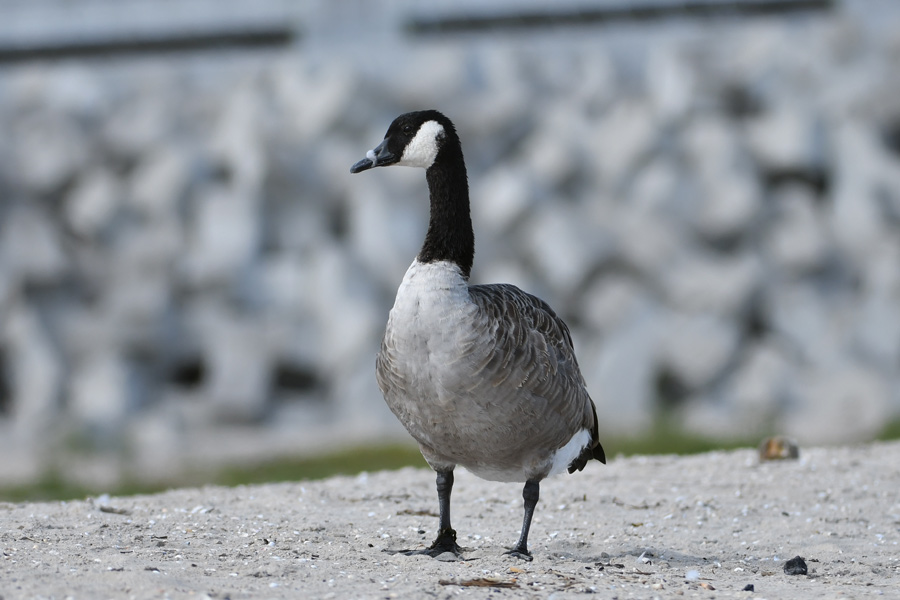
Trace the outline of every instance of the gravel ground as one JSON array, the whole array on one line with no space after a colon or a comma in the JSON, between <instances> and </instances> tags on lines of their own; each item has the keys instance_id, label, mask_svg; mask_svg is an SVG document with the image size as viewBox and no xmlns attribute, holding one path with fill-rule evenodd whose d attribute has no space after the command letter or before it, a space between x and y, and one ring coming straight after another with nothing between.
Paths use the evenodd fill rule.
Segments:
<instances>
[{"instance_id":1,"label":"gravel ground","mask_svg":"<svg viewBox=\"0 0 900 600\"><path fill-rule=\"evenodd\" d=\"M531 537L532 563L502 555L515 540L521 521L521 486L481 481L460 469L453 491L453 522L464 550L464 560L450 562L384 552L426 545L435 535L437 503L432 472L412 469L308 482L228 488L181 489L155 495L50 503L0 504L0 597L5 600L20 598L382 598L573 598L595 593L600 598L900 598L900 442L849 447L802 449L799 460L760 463L754 451L717 452L687 457L661 456L618 458L606 466L592 464L585 472L544 481ZM795 556L804 556L808 575L786 575L784 564Z\"/></svg>"}]
</instances>

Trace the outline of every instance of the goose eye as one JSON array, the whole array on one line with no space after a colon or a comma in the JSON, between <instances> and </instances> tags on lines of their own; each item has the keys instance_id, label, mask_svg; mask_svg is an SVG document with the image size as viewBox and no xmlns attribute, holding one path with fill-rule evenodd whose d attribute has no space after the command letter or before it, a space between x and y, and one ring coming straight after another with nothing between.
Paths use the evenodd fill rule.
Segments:
<instances>
[{"instance_id":1,"label":"goose eye","mask_svg":"<svg viewBox=\"0 0 900 600\"><path fill-rule=\"evenodd\" d=\"M402 128L402 132L407 135L411 135L413 133L413 129L411 125L404 125Z\"/></svg>"}]
</instances>

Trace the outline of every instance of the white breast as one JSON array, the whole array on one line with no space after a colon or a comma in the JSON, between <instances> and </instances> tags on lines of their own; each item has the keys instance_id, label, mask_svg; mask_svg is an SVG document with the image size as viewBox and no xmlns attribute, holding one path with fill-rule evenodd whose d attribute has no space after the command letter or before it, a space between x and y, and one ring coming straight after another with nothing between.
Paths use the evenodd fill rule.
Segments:
<instances>
[{"instance_id":1,"label":"white breast","mask_svg":"<svg viewBox=\"0 0 900 600\"><path fill-rule=\"evenodd\" d=\"M400 368L410 373L426 375L430 378L441 371L440 367L452 361L458 353L464 337L471 334L466 325L475 309L469 298L467 282L454 262L419 263L416 259L408 269L400 286L389 319L386 335L390 337L389 343L396 351L396 357L405 362Z\"/></svg>"},{"instance_id":2,"label":"white breast","mask_svg":"<svg viewBox=\"0 0 900 600\"><path fill-rule=\"evenodd\" d=\"M392 314L397 312L397 316L420 318L439 315L451 307L469 304L468 284L455 263L444 261L425 263L414 260L406 273L398 290Z\"/></svg>"}]
</instances>

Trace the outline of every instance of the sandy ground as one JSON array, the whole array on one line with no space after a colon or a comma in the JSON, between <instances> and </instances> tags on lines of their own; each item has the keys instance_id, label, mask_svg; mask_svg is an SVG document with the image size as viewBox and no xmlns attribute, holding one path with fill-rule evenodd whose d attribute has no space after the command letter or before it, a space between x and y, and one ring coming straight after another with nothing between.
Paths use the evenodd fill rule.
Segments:
<instances>
[{"instance_id":1,"label":"sandy ground","mask_svg":"<svg viewBox=\"0 0 900 600\"><path fill-rule=\"evenodd\" d=\"M521 521L521 486L482 481L459 469L453 496L453 524L465 549L464 560L451 562L384 552L429 544L435 533L437 503L431 471L410 469L309 482L229 488L182 489L151 496L101 498L61 503L0 504L0 594L3 600L22 598L231 598L575 598L595 594L599 598L900 598L900 442L841 448L801 449L800 460L760 463L752 450L682 457L664 456L623 458L543 482L531 539L532 563L502 555L517 537ZM799 555L805 558L809 575L786 575L785 561Z\"/></svg>"}]
</instances>

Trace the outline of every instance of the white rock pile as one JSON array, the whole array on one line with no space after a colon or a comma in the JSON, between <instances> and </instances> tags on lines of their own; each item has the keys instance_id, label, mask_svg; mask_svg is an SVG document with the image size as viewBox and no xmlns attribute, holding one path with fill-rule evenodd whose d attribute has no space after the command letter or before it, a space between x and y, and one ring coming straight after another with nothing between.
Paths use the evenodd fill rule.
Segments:
<instances>
[{"instance_id":1,"label":"white rock pile","mask_svg":"<svg viewBox=\"0 0 900 600\"><path fill-rule=\"evenodd\" d=\"M806 18L674 22L478 35L406 36L402 31L330 42L316 37L282 52L0 66L0 350L0 454L11 457L0 474L26 476L85 447L147 475L164 475L190 464L308 450L399 433L374 384L373 359L394 291L424 234L427 209L421 173L401 170L350 177L349 166L379 140L391 118L409 109L438 107L457 122L468 154L477 245L474 280L513 282L551 302L571 326L583 370L607 433L644 432L660 415L705 436L751 438L769 430L787 433L805 442L832 443L871 438L900 411L900 30L867 21L854 3ZM899 10L881 7L896 25Z\"/></svg>"}]
</instances>

